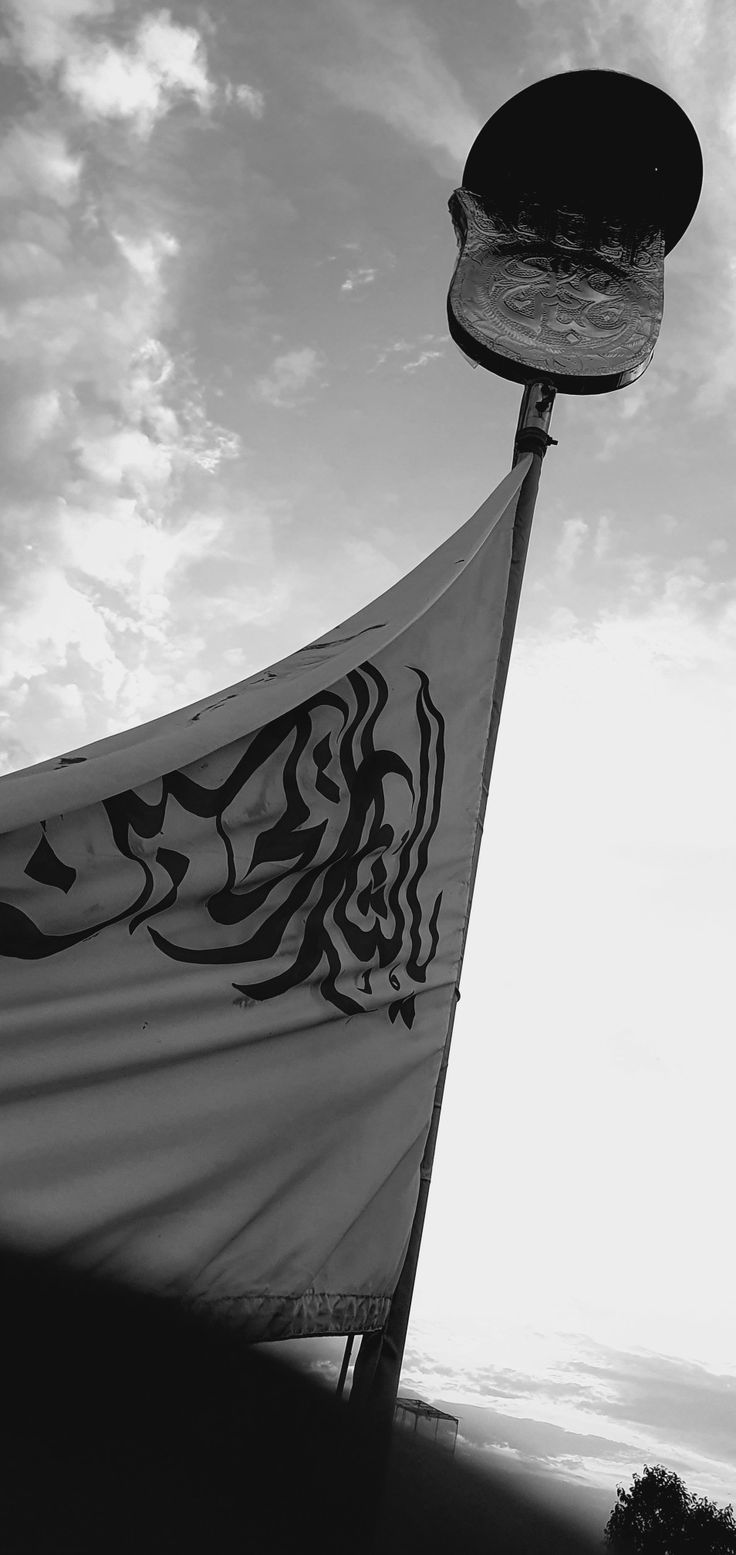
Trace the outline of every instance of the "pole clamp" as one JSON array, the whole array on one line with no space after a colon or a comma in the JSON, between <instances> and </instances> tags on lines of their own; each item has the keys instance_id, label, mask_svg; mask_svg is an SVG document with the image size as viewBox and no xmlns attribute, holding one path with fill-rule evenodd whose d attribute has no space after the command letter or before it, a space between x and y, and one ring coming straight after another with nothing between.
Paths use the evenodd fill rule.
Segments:
<instances>
[{"instance_id":1,"label":"pole clamp","mask_svg":"<svg viewBox=\"0 0 736 1555\"><path fill-rule=\"evenodd\" d=\"M548 447L558 445L558 440L551 437L539 427L527 426L519 429L515 441L515 453L520 454L530 452L544 458Z\"/></svg>"}]
</instances>

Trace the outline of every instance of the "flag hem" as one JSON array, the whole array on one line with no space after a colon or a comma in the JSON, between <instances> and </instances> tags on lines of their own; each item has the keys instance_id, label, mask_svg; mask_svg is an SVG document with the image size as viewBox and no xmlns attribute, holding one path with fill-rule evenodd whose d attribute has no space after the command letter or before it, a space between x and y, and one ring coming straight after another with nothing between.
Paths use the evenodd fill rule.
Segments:
<instances>
[{"instance_id":1,"label":"flag hem","mask_svg":"<svg viewBox=\"0 0 736 1555\"><path fill-rule=\"evenodd\" d=\"M233 1326L250 1342L256 1343L312 1337L344 1336L381 1330L386 1322L391 1302L390 1296L310 1291L296 1295L265 1294L254 1292L220 1298L205 1296L198 1297L189 1303L194 1310L204 1311Z\"/></svg>"}]
</instances>

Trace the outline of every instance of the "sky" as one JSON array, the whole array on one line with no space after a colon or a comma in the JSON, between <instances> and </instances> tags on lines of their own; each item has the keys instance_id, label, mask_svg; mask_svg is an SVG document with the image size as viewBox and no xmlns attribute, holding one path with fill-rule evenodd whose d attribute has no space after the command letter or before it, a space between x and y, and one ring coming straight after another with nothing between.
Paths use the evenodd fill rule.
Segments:
<instances>
[{"instance_id":1,"label":"sky","mask_svg":"<svg viewBox=\"0 0 736 1555\"><path fill-rule=\"evenodd\" d=\"M18 769L214 692L297 649L380 594L462 524L509 469L520 391L467 362L448 337L445 301L457 249L447 206L479 127L502 102L532 81L561 70L598 67L629 71L667 90L693 120L705 157L704 192L690 229L666 262L665 315L653 363L639 383L610 396L557 398L543 474L491 789L402 1388L459 1415L459 1449L514 1474L526 1468L558 1499L586 1507L601 1527L620 1481L658 1461L722 1504L736 1499L736 1262L733 1251L733 986L736 747L736 562L732 486L736 394L736 10L722 0L314 0L225 0L160 8L131 0L0 0L0 480L0 772ZM336 1350L325 1344L309 1364L333 1376Z\"/></svg>"}]
</instances>

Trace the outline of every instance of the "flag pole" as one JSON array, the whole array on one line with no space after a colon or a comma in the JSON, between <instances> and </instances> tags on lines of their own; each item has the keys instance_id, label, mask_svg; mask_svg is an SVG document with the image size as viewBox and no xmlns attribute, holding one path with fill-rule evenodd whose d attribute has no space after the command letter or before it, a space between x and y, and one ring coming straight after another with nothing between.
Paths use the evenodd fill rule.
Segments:
<instances>
[{"instance_id":1,"label":"flag pole","mask_svg":"<svg viewBox=\"0 0 736 1555\"><path fill-rule=\"evenodd\" d=\"M449 206L460 249L446 304L450 334L466 356L502 377L525 383L512 463L531 457L517 499L500 649L496 669L458 977L462 966L486 803L542 460L551 441L548 428L556 388L574 394L610 392L637 380L650 362L662 319L664 257L679 240L696 210L702 179L702 154L693 126L672 98L646 82L614 71L586 70L560 73L524 88L496 111L478 133ZM424 1222L458 991L456 986L422 1163L418 1199L407 1252L383 1330L364 1336L354 1370L351 1402L374 1416L381 1455L388 1452Z\"/></svg>"},{"instance_id":2,"label":"flag pole","mask_svg":"<svg viewBox=\"0 0 736 1555\"><path fill-rule=\"evenodd\" d=\"M347 1336L344 1348L342 1361L336 1391L337 1398L342 1398L348 1371L355 1335L351 1334Z\"/></svg>"},{"instance_id":3,"label":"flag pole","mask_svg":"<svg viewBox=\"0 0 736 1555\"><path fill-rule=\"evenodd\" d=\"M524 388L514 443L513 466L529 453L532 461L521 486L515 512L511 558L498 661L493 685L489 730L483 767L479 813L471 864L469 894L456 985L434 1097L431 1119L420 1170L419 1193L407 1251L391 1302L387 1321L381 1330L363 1335L354 1370L349 1403L372 1417L388 1448L399 1384L429 1192L461 974L480 849L487 798L533 516L543 460L548 446L556 441L549 437L548 430L556 389L537 380Z\"/></svg>"}]
</instances>

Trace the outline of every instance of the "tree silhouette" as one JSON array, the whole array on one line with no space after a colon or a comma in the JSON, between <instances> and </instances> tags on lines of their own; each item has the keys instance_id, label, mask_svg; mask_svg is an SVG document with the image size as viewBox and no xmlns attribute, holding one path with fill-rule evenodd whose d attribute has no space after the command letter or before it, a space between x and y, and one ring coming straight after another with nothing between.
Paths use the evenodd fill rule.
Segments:
<instances>
[{"instance_id":1,"label":"tree silhouette","mask_svg":"<svg viewBox=\"0 0 736 1555\"><path fill-rule=\"evenodd\" d=\"M642 1475L634 1474L632 1489L617 1488L617 1504L611 1512L604 1534L604 1545L615 1555L677 1555L736 1555L736 1523L732 1506L720 1509L710 1500L690 1493L679 1476L658 1465L653 1467L646 1466Z\"/></svg>"}]
</instances>

